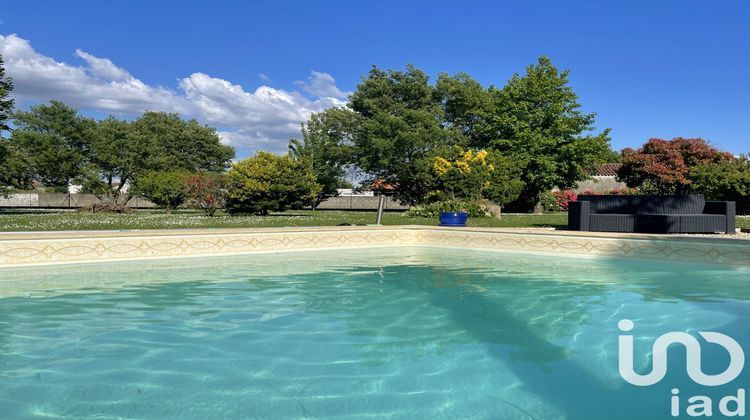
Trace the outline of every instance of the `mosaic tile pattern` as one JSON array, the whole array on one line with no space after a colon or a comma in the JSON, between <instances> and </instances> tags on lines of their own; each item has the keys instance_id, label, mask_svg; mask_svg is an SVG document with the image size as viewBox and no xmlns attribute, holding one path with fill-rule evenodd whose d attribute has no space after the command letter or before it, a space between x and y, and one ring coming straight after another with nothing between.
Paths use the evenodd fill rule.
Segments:
<instances>
[{"instance_id":1,"label":"mosaic tile pattern","mask_svg":"<svg viewBox=\"0 0 750 420\"><path fill-rule=\"evenodd\" d=\"M581 236L569 234L513 232L505 230L477 229L445 229L430 227L383 227L364 229L287 229L270 232L244 231L240 233L216 232L159 235L145 232L134 235L115 236L111 234L87 237L77 233L68 238L63 234L49 236L42 239L5 237L0 240L0 267L172 257L225 255L296 250L413 245L489 249L506 251L613 257L625 257L742 265L750 265L750 242L713 239L703 241L693 240Z\"/></svg>"},{"instance_id":2,"label":"mosaic tile pattern","mask_svg":"<svg viewBox=\"0 0 750 420\"><path fill-rule=\"evenodd\" d=\"M741 265L750 265L750 242L742 243L720 239L703 241L659 239L610 238L550 234L546 235L481 232L459 232L421 231L417 236L417 242L424 245L436 245L465 248L481 248L516 252L521 251L525 252L610 257L616 257Z\"/></svg>"}]
</instances>

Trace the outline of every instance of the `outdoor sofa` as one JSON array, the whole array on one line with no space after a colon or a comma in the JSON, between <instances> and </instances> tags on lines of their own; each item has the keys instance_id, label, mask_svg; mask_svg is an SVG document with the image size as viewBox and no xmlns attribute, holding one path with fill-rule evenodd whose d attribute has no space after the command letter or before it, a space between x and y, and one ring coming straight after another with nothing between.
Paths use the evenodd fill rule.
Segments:
<instances>
[{"instance_id":1,"label":"outdoor sofa","mask_svg":"<svg viewBox=\"0 0 750 420\"><path fill-rule=\"evenodd\" d=\"M577 201L570 202L568 214L568 226L570 230L585 231L614 232L673 233L712 233L721 232L735 234L735 202L717 201L705 201L703 195L683 195L661 196L639 195L622 196L606 195L578 195Z\"/></svg>"}]
</instances>

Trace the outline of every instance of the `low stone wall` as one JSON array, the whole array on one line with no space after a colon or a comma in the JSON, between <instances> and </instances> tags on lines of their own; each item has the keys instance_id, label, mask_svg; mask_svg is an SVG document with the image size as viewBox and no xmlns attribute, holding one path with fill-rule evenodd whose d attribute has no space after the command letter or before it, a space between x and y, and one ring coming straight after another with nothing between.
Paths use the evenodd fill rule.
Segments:
<instances>
[{"instance_id":1,"label":"low stone wall","mask_svg":"<svg viewBox=\"0 0 750 420\"><path fill-rule=\"evenodd\" d=\"M12 194L7 197L0 196L0 207L14 207L18 208L27 207L39 207L39 195L30 193L28 194Z\"/></svg>"},{"instance_id":2,"label":"low stone wall","mask_svg":"<svg viewBox=\"0 0 750 420\"><path fill-rule=\"evenodd\" d=\"M336 197L331 197L319 204L317 209L324 210L377 210L380 196L338 196ZM407 210L408 206L403 205L389 196L387 196L385 202L385 210L396 210L400 211Z\"/></svg>"},{"instance_id":3,"label":"low stone wall","mask_svg":"<svg viewBox=\"0 0 750 420\"><path fill-rule=\"evenodd\" d=\"M587 191L591 191L601 193L619 189L626 189L628 185L623 182L618 182L614 176L594 176L593 179L579 182L573 192L580 193Z\"/></svg>"},{"instance_id":4,"label":"low stone wall","mask_svg":"<svg viewBox=\"0 0 750 420\"><path fill-rule=\"evenodd\" d=\"M93 194L76 194L54 193L20 193L18 194L12 194L6 198L0 197L0 208L31 208L48 209L83 208L90 207L96 204L103 202ZM134 197L128 201L127 206L131 208L156 208L157 206L149 201L139 197ZM127 199L127 195L123 199Z\"/></svg>"},{"instance_id":5,"label":"low stone wall","mask_svg":"<svg viewBox=\"0 0 750 420\"><path fill-rule=\"evenodd\" d=\"M21 194L13 194L6 198L0 197L0 208L39 208L43 209L66 208L86 208L102 202L94 194L33 193L23 193ZM379 196L339 196L329 198L316 207L321 210L378 210ZM156 205L140 197L134 197L127 203L127 207L147 209L156 208ZM385 202L385 209L391 211L395 210L400 211L407 210L408 206L402 205L388 195Z\"/></svg>"},{"instance_id":6,"label":"low stone wall","mask_svg":"<svg viewBox=\"0 0 750 420\"><path fill-rule=\"evenodd\" d=\"M45 193L39 195L39 203L38 207L43 208L86 208L103 202L99 198L92 194L61 194ZM127 207L134 208L156 208L157 206L149 201L139 197L134 197L127 202ZM127 196L121 199L126 200Z\"/></svg>"}]
</instances>

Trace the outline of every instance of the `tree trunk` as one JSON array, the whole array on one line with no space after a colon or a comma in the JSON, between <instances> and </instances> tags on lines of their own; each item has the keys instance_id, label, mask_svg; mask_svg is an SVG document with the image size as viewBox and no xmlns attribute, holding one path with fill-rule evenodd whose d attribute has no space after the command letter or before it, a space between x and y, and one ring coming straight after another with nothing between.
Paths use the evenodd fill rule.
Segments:
<instances>
[{"instance_id":1,"label":"tree trunk","mask_svg":"<svg viewBox=\"0 0 750 420\"><path fill-rule=\"evenodd\" d=\"M536 203L534 205L533 210L534 214L539 214L543 213L543 209L542 205L541 200L537 199Z\"/></svg>"}]
</instances>

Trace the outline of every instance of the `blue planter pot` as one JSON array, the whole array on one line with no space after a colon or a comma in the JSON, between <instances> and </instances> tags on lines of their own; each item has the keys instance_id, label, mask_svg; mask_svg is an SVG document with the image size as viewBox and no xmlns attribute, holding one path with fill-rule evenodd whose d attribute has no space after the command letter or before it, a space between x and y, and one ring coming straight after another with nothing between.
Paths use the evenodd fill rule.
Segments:
<instances>
[{"instance_id":1,"label":"blue planter pot","mask_svg":"<svg viewBox=\"0 0 750 420\"><path fill-rule=\"evenodd\" d=\"M465 226L467 221L467 217L468 217L466 212L441 212L439 218L441 226L457 226L455 227Z\"/></svg>"}]
</instances>

